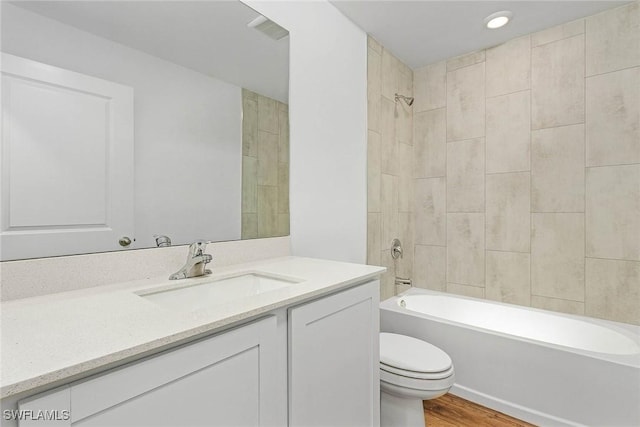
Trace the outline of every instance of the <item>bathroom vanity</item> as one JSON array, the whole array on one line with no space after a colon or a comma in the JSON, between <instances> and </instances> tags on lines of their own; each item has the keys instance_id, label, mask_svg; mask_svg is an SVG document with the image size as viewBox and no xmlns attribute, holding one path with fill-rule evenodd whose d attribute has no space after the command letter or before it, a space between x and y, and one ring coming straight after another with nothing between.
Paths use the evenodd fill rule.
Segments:
<instances>
[{"instance_id":1,"label":"bathroom vanity","mask_svg":"<svg viewBox=\"0 0 640 427\"><path fill-rule=\"evenodd\" d=\"M49 425L41 417L57 419L53 425L104 426L190 426L379 425L378 318L379 277L384 268L295 257L287 257L217 269L212 276L169 283L159 278L13 301L2 304L2 393L3 425L36 426Z\"/></svg>"}]
</instances>

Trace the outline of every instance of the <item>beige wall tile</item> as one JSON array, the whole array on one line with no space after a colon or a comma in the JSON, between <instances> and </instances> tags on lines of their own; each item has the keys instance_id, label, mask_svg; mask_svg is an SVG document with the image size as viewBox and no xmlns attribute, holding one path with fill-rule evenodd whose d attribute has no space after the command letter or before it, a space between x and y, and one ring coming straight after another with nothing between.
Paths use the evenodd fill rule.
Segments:
<instances>
[{"instance_id":1,"label":"beige wall tile","mask_svg":"<svg viewBox=\"0 0 640 427\"><path fill-rule=\"evenodd\" d=\"M257 95L254 93L249 91L243 90L243 106L242 129L243 153L244 156L248 156L257 157L258 153L258 124ZM255 95L256 99L248 98Z\"/></svg>"},{"instance_id":2,"label":"beige wall tile","mask_svg":"<svg viewBox=\"0 0 640 427\"><path fill-rule=\"evenodd\" d=\"M443 108L415 114L414 119L414 151L415 155L414 170L414 177L421 178L440 176L445 176L446 172L446 110Z\"/></svg>"},{"instance_id":3,"label":"beige wall tile","mask_svg":"<svg viewBox=\"0 0 640 427\"><path fill-rule=\"evenodd\" d=\"M371 48L368 49L367 64L367 89L368 111L368 129L373 131L380 132L381 97L382 91L381 62L381 55Z\"/></svg>"},{"instance_id":4,"label":"beige wall tile","mask_svg":"<svg viewBox=\"0 0 640 427\"><path fill-rule=\"evenodd\" d=\"M562 299L545 297L533 295L531 298L531 306L536 308L564 313L580 315L585 315L585 302L580 302Z\"/></svg>"},{"instance_id":5,"label":"beige wall tile","mask_svg":"<svg viewBox=\"0 0 640 427\"><path fill-rule=\"evenodd\" d=\"M258 195L257 199L258 203L257 209L258 219L258 238L278 236L278 217L277 206L278 208L277 197L278 192L276 186L272 186L258 185Z\"/></svg>"},{"instance_id":6,"label":"beige wall tile","mask_svg":"<svg viewBox=\"0 0 640 427\"><path fill-rule=\"evenodd\" d=\"M478 213L448 213L447 218L447 282L477 286L483 286L485 277L485 247L484 214Z\"/></svg>"},{"instance_id":7,"label":"beige wall tile","mask_svg":"<svg viewBox=\"0 0 640 427\"><path fill-rule=\"evenodd\" d=\"M278 110L276 101L270 98L258 94L258 130L275 134L277 134L279 130L278 121Z\"/></svg>"},{"instance_id":8,"label":"beige wall tile","mask_svg":"<svg viewBox=\"0 0 640 427\"><path fill-rule=\"evenodd\" d=\"M514 39L486 51L486 97L492 97L530 89L531 60L531 50L530 35Z\"/></svg>"},{"instance_id":9,"label":"beige wall tile","mask_svg":"<svg viewBox=\"0 0 640 427\"><path fill-rule=\"evenodd\" d=\"M485 207L484 200L484 180L485 176L484 153L484 138L471 140L459 141L447 143L447 212L483 212Z\"/></svg>"},{"instance_id":10,"label":"beige wall tile","mask_svg":"<svg viewBox=\"0 0 640 427\"><path fill-rule=\"evenodd\" d=\"M459 56L453 58L446 61L446 67L447 71L451 71L472 65L485 61L485 53L484 49L479 51L476 51Z\"/></svg>"},{"instance_id":11,"label":"beige wall tile","mask_svg":"<svg viewBox=\"0 0 640 427\"><path fill-rule=\"evenodd\" d=\"M586 246L587 256L599 258L609 258L640 261L640 164L630 165L587 168L586 179Z\"/></svg>"},{"instance_id":12,"label":"beige wall tile","mask_svg":"<svg viewBox=\"0 0 640 427\"><path fill-rule=\"evenodd\" d=\"M422 245L446 245L446 178L430 178L428 179L418 179L415 183L415 205L414 209L415 217L415 243Z\"/></svg>"},{"instance_id":13,"label":"beige wall tile","mask_svg":"<svg viewBox=\"0 0 640 427\"><path fill-rule=\"evenodd\" d=\"M397 284L395 285L396 295L398 295L410 289L411 289L411 285L401 284Z\"/></svg>"},{"instance_id":14,"label":"beige wall tile","mask_svg":"<svg viewBox=\"0 0 640 427\"><path fill-rule=\"evenodd\" d=\"M380 286L381 302L395 295L395 268L394 261L390 255L389 250L385 250L380 252L380 257L381 263L380 265L387 268L386 272L381 275L380 282Z\"/></svg>"},{"instance_id":15,"label":"beige wall tile","mask_svg":"<svg viewBox=\"0 0 640 427\"><path fill-rule=\"evenodd\" d=\"M381 169L383 173L398 175L398 159L396 133L395 106L395 102L382 97L381 120L381 148L382 158Z\"/></svg>"},{"instance_id":16,"label":"beige wall tile","mask_svg":"<svg viewBox=\"0 0 640 427\"><path fill-rule=\"evenodd\" d=\"M412 213L401 212L399 215L399 235L397 236L400 240L402 245L403 251L402 257L396 260L397 276L405 278L413 278L414 252L412 249L414 248L414 217Z\"/></svg>"},{"instance_id":17,"label":"beige wall tile","mask_svg":"<svg viewBox=\"0 0 640 427\"><path fill-rule=\"evenodd\" d=\"M413 70L407 65L402 62L403 61L398 60L398 64L401 82L399 88L402 90L406 90L409 92L413 93ZM402 79L404 79L406 83L402 83Z\"/></svg>"},{"instance_id":18,"label":"beige wall tile","mask_svg":"<svg viewBox=\"0 0 640 427\"><path fill-rule=\"evenodd\" d=\"M531 259L531 280L532 294L542 296L580 301L584 301L584 213L533 213L532 218Z\"/></svg>"},{"instance_id":19,"label":"beige wall tile","mask_svg":"<svg viewBox=\"0 0 640 427\"><path fill-rule=\"evenodd\" d=\"M586 314L590 316L640 325L640 262L632 261L606 260L586 258Z\"/></svg>"},{"instance_id":20,"label":"beige wall tile","mask_svg":"<svg viewBox=\"0 0 640 427\"><path fill-rule=\"evenodd\" d=\"M253 157L243 156L242 159L242 204L241 209L242 213L257 213L257 173L258 163L257 159Z\"/></svg>"},{"instance_id":21,"label":"beige wall tile","mask_svg":"<svg viewBox=\"0 0 640 427\"><path fill-rule=\"evenodd\" d=\"M447 72L447 140L452 141L483 137L485 130L485 62Z\"/></svg>"},{"instance_id":22,"label":"beige wall tile","mask_svg":"<svg viewBox=\"0 0 640 427\"><path fill-rule=\"evenodd\" d=\"M372 265L381 265L380 253L382 246L382 213L367 213L367 264Z\"/></svg>"},{"instance_id":23,"label":"beige wall tile","mask_svg":"<svg viewBox=\"0 0 640 427\"><path fill-rule=\"evenodd\" d=\"M580 123L584 123L584 36L580 35L532 48L532 129L538 129Z\"/></svg>"},{"instance_id":24,"label":"beige wall tile","mask_svg":"<svg viewBox=\"0 0 640 427\"><path fill-rule=\"evenodd\" d=\"M388 50L383 48L382 55L382 64L381 71L382 85L381 87L383 96L389 100L393 100L398 87L398 71L397 60Z\"/></svg>"},{"instance_id":25,"label":"beige wall tile","mask_svg":"<svg viewBox=\"0 0 640 427\"><path fill-rule=\"evenodd\" d=\"M382 52L382 47L379 42L376 41L373 37L369 36L367 38L368 48L369 48L373 49L376 53L381 54Z\"/></svg>"},{"instance_id":26,"label":"beige wall tile","mask_svg":"<svg viewBox=\"0 0 640 427\"><path fill-rule=\"evenodd\" d=\"M289 214L289 163L278 163L278 213L283 214Z\"/></svg>"},{"instance_id":27,"label":"beige wall tile","mask_svg":"<svg viewBox=\"0 0 640 427\"><path fill-rule=\"evenodd\" d=\"M531 212L584 212L585 177L584 158L585 154L584 135L584 124L532 131L531 190Z\"/></svg>"},{"instance_id":28,"label":"beige wall tile","mask_svg":"<svg viewBox=\"0 0 640 427\"><path fill-rule=\"evenodd\" d=\"M484 294L485 290L484 287L471 286L467 285L452 283L447 283L446 288L446 292L454 294L477 298L484 298Z\"/></svg>"},{"instance_id":29,"label":"beige wall tile","mask_svg":"<svg viewBox=\"0 0 640 427\"><path fill-rule=\"evenodd\" d=\"M367 99L368 113L368 129L380 133L382 124L381 123L382 120L381 115L381 109L382 97L376 97Z\"/></svg>"},{"instance_id":30,"label":"beige wall tile","mask_svg":"<svg viewBox=\"0 0 640 427\"><path fill-rule=\"evenodd\" d=\"M278 213L278 230L277 235L280 236L286 236L290 235L290 215L287 213Z\"/></svg>"},{"instance_id":31,"label":"beige wall tile","mask_svg":"<svg viewBox=\"0 0 640 427\"><path fill-rule=\"evenodd\" d=\"M278 179L278 135L259 130L258 135L258 185L276 186Z\"/></svg>"},{"instance_id":32,"label":"beige wall tile","mask_svg":"<svg viewBox=\"0 0 640 427\"><path fill-rule=\"evenodd\" d=\"M367 57L367 94L368 98L373 98L382 96L382 73L381 75L382 60L381 55L371 48L369 47Z\"/></svg>"},{"instance_id":33,"label":"beige wall tile","mask_svg":"<svg viewBox=\"0 0 640 427\"><path fill-rule=\"evenodd\" d=\"M446 291L446 247L442 246L433 246L415 245L414 260L414 265L413 286L421 288L439 291Z\"/></svg>"},{"instance_id":34,"label":"beige wall tile","mask_svg":"<svg viewBox=\"0 0 640 427\"><path fill-rule=\"evenodd\" d=\"M400 142L410 145L413 145L413 106L409 106L403 101L399 101L395 103L396 131L396 139ZM399 78L398 83L399 87L397 93L407 96L413 96L413 75L411 70L403 64L398 62L400 68L398 74Z\"/></svg>"},{"instance_id":35,"label":"beige wall tile","mask_svg":"<svg viewBox=\"0 0 640 427\"><path fill-rule=\"evenodd\" d=\"M586 124L587 166L597 166L621 164L640 163L640 67L629 69L586 78Z\"/></svg>"},{"instance_id":36,"label":"beige wall tile","mask_svg":"<svg viewBox=\"0 0 640 427\"><path fill-rule=\"evenodd\" d=\"M413 116L412 107L407 105L404 101L399 101L395 103L396 129L396 138L398 142L413 146L413 130L412 126L413 122ZM399 92L404 94L409 92Z\"/></svg>"},{"instance_id":37,"label":"beige wall tile","mask_svg":"<svg viewBox=\"0 0 640 427\"><path fill-rule=\"evenodd\" d=\"M369 131L368 134L368 144L367 149L368 153L367 164L367 198L368 212L381 212L380 196L381 190L381 144L380 135L375 132Z\"/></svg>"},{"instance_id":38,"label":"beige wall tile","mask_svg":"<svg viewBox=\"0 0 640 427\"><path fill-rule=\"evenodd\" d=\"M258 94L247 89L243 88L242 87L241 94L242 98L245 99L249 99L253 100L257 102L258 98ZM256 107L257 109L257 105L256 103Z\"/></svg>"},{"instance_id":39,"label":"beige wall tile","mask_svg":"<svg viewBox=\"0 0 640 427\"><path fill-rule=\"evenodd\" d=\"M531 131L530 90L510 94L486 99L486 173L513 172L530 170L530 145Z\"/></svg>"},{"instance_id":40,"label":"beige wall tile","mask_svg":"<svg viewBox=\"0 0 640 427\"><path fill-rule=\"evenodd\" d=\"M398 237L399 225L398 198L398 177L396 176L386 174L382 174L382 181L381 200L383 219L383 234L382 249L390 249L392 240Z\"/></svg>"},{"instance_id":41,"label":"beige wall tile","mask_svg":"<svg viewBox=\"0 0 640 427\"><path fill-rule=\"evenodd\" d=\"M242 224L241 239L253 239L258 237L257 213L242 213Z\"/></svg>"},{"instance_id":42,"label":"beige wall tile","mask_svg":"<svg viewBox=\"0 0 640 427\"><path fill-rule=\"evenodd\" d=\"M502 302L529 306L531 301L530 270L530 254L526 253L504 252L486 251L486 273L485 298Z\"/></svg>"},{"instance_id":43,"label":"beige wall tile","mask_svg":"<svg viewBox=\"0 0 640 427\"><path fill-rule=\"evenodd\" d=\"M288 105L279 102L279 120L278 159L279 163L289 163L289 134L290 136L289 127L289 120Z\"/></svg>"},{"instance_id":44,"label":"beige wall tile","mask_svg":"<svg viewBox=\"0 0 640 427\"><path fill-rule=\"evenodd\" d=\"M640 65L640 4L636 1L627 5L612 9L588 18L586 22L586 48L587 58L586 67L587 75L591 75L603 73Z\"/></svg>"},{"instance_id":45,"label":"beige wall tile","mask_svg":"<svg viewBox=\"0 0 640 427\"><path fill-rule=\"evenodd\" d=\"M446 62L442 61L418 69L414 71L414 89L415 101L413 107L415 113L446 107Z\"/></svg>"},{"instance_id":46,"label":"beige wall tile","mask_svg":"<svg viewBox=\"0 0 640 427\"><path fill-rule=\"evenodd\" d=\"M398 210L401 212L413 212L413 180L413 166L414 160L413 151L413 147L403 143L398 143L399 163L399 199Z\"/></svg>"},{"instance_id":47,"label":"beige wall tile","mask_svg":"<svg viewBox=\"0 0 640 427\"><path fill-rule=\"evenodd\" d=\"M582 34L585 32L585 24L584 19L577 20L549 28L533 34L531 36L532 47L538 46L552 42Z\"/></svg>"},{"instance_id":48,"label":"beige wall tile","mask_svg":"<svg viewBox=\"0 0 640 427\"><path fill-rule=\"evenodd\" d=\"M530 252L530 172L519 172L517 173L492 174L486 175L486 248L491 250L526 252Z\"/></svg>"}]
</instances>

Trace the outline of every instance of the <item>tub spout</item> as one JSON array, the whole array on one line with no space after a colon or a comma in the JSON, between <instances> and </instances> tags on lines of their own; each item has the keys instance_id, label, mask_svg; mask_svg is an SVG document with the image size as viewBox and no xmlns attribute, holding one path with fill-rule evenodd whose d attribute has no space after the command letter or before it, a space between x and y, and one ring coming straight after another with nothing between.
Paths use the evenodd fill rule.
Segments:
<instances>
[{"instance_id":1,"label":"tub spout","mask_svg":"<svg viewBox=\"0 0 640 427\"><path fill-rule=\"evenodd\" d=\"M406 278L396 277L395 280L395 285L405 285L412 286L412 282L410 278Z\"/></svg>"}]
</instances>

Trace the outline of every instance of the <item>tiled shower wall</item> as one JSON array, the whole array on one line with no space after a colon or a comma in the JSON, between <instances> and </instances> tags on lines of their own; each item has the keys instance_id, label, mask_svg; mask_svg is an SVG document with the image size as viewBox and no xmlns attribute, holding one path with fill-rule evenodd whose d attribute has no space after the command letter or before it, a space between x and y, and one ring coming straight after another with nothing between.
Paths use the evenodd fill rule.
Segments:
<instances>
[{"instance_id":1,"label":"tiled shower wall","mask_svg":"<svg viewBox=\"0 0 640 427\"><path fill-rule=\"evenodd\" d=\"M413 209L415 222L413 280L417 286L511 303L631 323L640 324L640 14L638 2L520 38L498 46L431 65L414 71L414 188Z\"/></svg>"},{"instance_id":2,"label":"tiled shower wall","mask_svg":"<svg viewBox=\"0 0 640 427\"><path fill-rule=\"evenodd\" d=\"M429 288L517 304L581 314L632 323L640 323L640 23L637 3L510 41L505 44L429 66L415 71L416 227L414 279Z\"/></svg>"},{"instance_id":3,"label":"tiled shower wall","mask_svg":"<svg viewBox=\"0 0 640 427\"><path fill-rule=\"evenodd\" d=\"M283 103L247 90L242 89L243 118L242 123L242 222L241 235L242 239L273 237L289 235L289 129L288 106Z\"/></svg>"},{"instance_id":4,"label":"tiled shower wall","mask_svg":"<svg viewBox=\"0 0 640 427\"><path fill-rule=\"evenodd\" d=\"M413 97L413 72L373 39L369 37L368 42L368 230L367 259L369 264L386 266L388 270L381 280L381 298L385 299L395 294L394 277L411 277L413 261L413 157L412 108L402 101L395 102L395 93ZM405 250L402 258L395 261L390 256L391 240L399 237Z\"/></svg>"}]
</instances>

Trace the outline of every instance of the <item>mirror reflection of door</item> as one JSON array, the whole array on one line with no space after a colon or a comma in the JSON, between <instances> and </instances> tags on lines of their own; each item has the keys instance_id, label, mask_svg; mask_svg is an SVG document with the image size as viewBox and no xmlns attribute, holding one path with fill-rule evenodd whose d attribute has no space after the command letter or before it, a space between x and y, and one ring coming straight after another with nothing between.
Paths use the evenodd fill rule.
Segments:
<instances>
[{"instance_id":1,"label":"mirror reflection of door","mask_svg":"<svg viewBox=\"0 0 640 427\"><path fill-rule=\"evenodd\" d=\"M2 259L14 259L74 252L80 246L90 252L118 250L120 240L133 233L133 88L7 54L2 54L2 118L3 122L1 179L2 183Z\"/></svg>"},{"instance_id":2,"label":"mirror reflection of door","mask_svg":"<svg viewBox=\"0 0 640 427\"><path fill-rule=\"evenodd\" d=\"M220 241L284 235L289 234L288 193L288 32L280 27L277 34L269 32L278 26L238 1L31 1L1 2L1 52L62 70L129 88L133 93L133 186L133 201L112 194L113 185L95 181L100 177L108 183L110 174L127 162L110 158L111 152L93 143L78 143L87 139L77 121L67 120L67 137L56 138L75 143L43 156L28 165L2 165L2 260L73 254L158 246L154 236L168 236L174 245L187 244L197 239ZM50 163L58 158L64 159L60 170L73 170L77 179L65 176L73 185L55 185L55 191L41 190L54 185L44 172L53 167ZM36 191L23 191L27 195L20 199L8 183L29 182L3 176L12 169L15 174L20 167ZM97 244L99 239L77 231L81 228L112 229L107 245ZM26 128L52 135L42 117L30 116ZM116 205L132 215L131 228L116 226ZM65 237L64 243L46 244L37 233L45 231ZM53 209L41 208L52 205L51 199L73 198L66 193L77 195L74 203L61 203ZM21 234L31 240L18 251L13 237ZM49 107L60 115L71 106ZM59 216L66 209L65 218L46 217L48 211ZM39 144L51 151L57 144L46 142ZM15 82L3 78L3 90ZM246 142L246 136L254 135L253 143ZM252 94L253 100L244 100L244 94ZM82 124L93 120L82 116ZM86 190L89 185L103 189Z\"/></svg>"}]
</instances>

